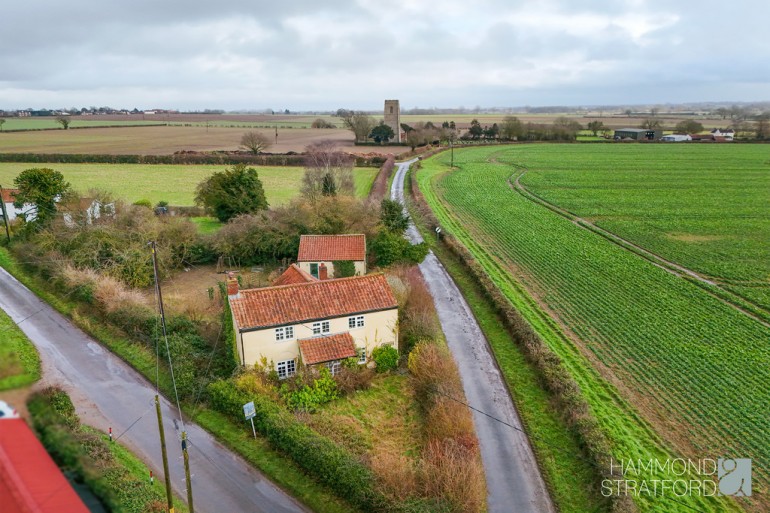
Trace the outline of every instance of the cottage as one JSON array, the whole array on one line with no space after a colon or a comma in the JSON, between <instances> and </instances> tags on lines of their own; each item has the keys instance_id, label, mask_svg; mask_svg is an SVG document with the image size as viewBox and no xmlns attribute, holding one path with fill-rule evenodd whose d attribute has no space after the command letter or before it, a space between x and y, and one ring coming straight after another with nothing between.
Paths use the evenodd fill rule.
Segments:
<instances>
[{"instance_id":1,"label":"cottage","mask_svg":"<svg viewBox=\"0 0 770 513\"><path fill-rule=\"evenodd\" d=\"M20 191L17 189L1 189L0 199L3 204L0 210L0 219L3 217L4 213L7 214L9 223L19 217L25 217L28 221L32 221L36 218L34 205L26 203L20 208L14 207L15 195Z\"/></svg>"},{"instance_id":2,"label":"cottage","mask_svg":"<svg viewBox=\"0 0 770 513\"><path fill-rule=\"evenodd\" d=\"M723 137L725 141L730 141L734 140L735 132L733 129L720 129L719 128L711 130L710 134L716 137Z\"/></svg>"},{"instance_id":3,"label":"cottage","mask_svg":"<svg viewBox=\"0 0 770 513\"><path fill-rule=\"evenodd\" d=\"M228 299L232 312L237 350L241 365L252 365L264 360L273 365L281 379L295 374L299 365L325 365L334 373L339 369L341 360L355 356L360 364L367 363L374 348L383 345L397 347L398 333L398 304L383 274L377 274L332 280L318 280L294 266L289 268L278 281L286 284L263 288L239 290L238 283L232 276L228 279Z\"/></svg>"},{"instance_id":4,"label":"cottage","mask_svg":"<svg viewBox=\"0 0 770 513\"><path fill-rule=\"evenodd\" d=\"M350 235L301 235L297 263L301 269L316 278L321 278L320 273L322 264L327 269L328 277L334 277L334 261L353 261L355 270L355 275L362 276L366 274L366 237L362 234L352 234Z\"/></svg>"},{"instance_id":5,"label":"cottage","mask_svg":"<svg viewBox=\"0 0 770 513\"><path fill-rule=\"evenodd\" d=\"M92 198L78 198L77 200L68 202L60 202L58 207L62 214L65 225L70 228L80 225L91 225L103 216L110 217L115 214L115 203L102 203L100 200Z\"/></svg>"}]
</instances>

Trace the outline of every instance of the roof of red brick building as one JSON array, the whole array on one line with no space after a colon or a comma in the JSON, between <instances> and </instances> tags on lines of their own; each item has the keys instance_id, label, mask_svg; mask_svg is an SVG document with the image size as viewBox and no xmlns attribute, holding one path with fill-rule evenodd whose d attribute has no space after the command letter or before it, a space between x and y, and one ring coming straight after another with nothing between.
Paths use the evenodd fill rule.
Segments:
<instances>
[{"instance_id":1,"label":"roof of red brick building","mask_svg":"<svg viewBox=\"0 0 770 513\"><path fill-rule=\"evenodd\" d=\"M238 296L230 298L231 309L239 329L258 329L368 312L392 309L397 308L398 304L383 274L373 274L333 280L318 281L263 288L241 290Z\"/></svg>"},{"instance_id":2,"label":"roof of red brick building","mask_svg":"<svg viewBox=\"0 0 770 513\"><path fill-rule=\"evenodd\" d=\"M298 341L303 363L307 365L311 365L336 360L353 357L357 354L352 336L346 332L346 333L303 339Z\"/></svg>"},{"instance_id":3,"label":"roof of red brick building","mask_svg":"<svg viewBox=\"0 0 770 513\"><path fill-rule=\"evenodd\" d=\"M318 280L295 264L292 264L273 282L273 286L277 286L311 282Z\"/></svg>"},{"instance_id":4,"label":"roof of red brick building","mask_svg":"<svg viewBox=\"0 0 770 513\"><path fill-rule=\"evenodd\" d=\"M89 511L23 419L0 419L0 502L3 513L25 513L41 511L76 513L89 513Z\"/></svg>"},{"instance_id":5,"label":"roof of red brick building","mask_svg":"<svg viewBox=\"0 0 770 513\"><path fill-rule=\"evenodd\" d=\"M11 203L15 201L14 195L20 191L17 189L9 189L5 188L3 189L2 190L2 202L7 203Z\"/></svg>"},{"instance_id":6,"label":"roof of red brick building","mask_svg":"<svg viewBox=\"0 0 770 513\"><path fill-rule=\"evenodd\" d=\"M302 235L300 241L298 256L297 261L308 261L319 262L324 261L341 261L345 260L358 261L363 261L366 257L366 239L364 234L354 234L352 235Z\"/></svg>"}]
</instances>

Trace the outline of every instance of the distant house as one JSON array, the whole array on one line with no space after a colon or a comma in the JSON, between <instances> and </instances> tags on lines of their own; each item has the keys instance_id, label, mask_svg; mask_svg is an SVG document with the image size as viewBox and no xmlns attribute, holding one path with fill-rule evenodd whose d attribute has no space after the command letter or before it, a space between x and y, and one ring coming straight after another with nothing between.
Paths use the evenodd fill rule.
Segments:
<instances>
[{"instance_id":1,"label":"distant house","mask_svg":"<svg viewBox=\"0 0 770 513\"><path fill-rule=\"evenodd\" d=\"M4 210L7 214L9 223L18 217L22 217L26 216L27 221L32 221L36 218L34 205L26 203L20 208L14 207L15 195L20 191L17 189L2 189L2 195L0 198L2 200L4 208L0 210L0 219L3 215Z\"/></svg>"},{"instance_id":2,"label":"distant house","mask_svg":"<svg viewBox=\"0 0 770 513\"><path fill-rule=\"evenodd\" d=\"M288 284L262 288L240 290L236 279L231 275L227 281L228 299L232 312L238 357L242 365L253 365L265 361L275 369L281 379L295 374L301 364L306 366L325 365L335 374L343 359L355 357L360 364L367 363L375 346L390 345L397 348L398 332L398 304L383 274L377 274L332 280L317 280L296 267L290 267L279 280Z\"/></svg>"},{"instance_id":3,"label":"distant house","mask_svg":"<svg viewBox=\"0 0 770 513\"><path fill-rule=\"evenodd\" d=\"M297 262L300 268L315 278L320 278L320 271L325 267L329 277L334 276L334 261L354 261L355 274L362 276L366 274L366 237L362 234L353 234L351 235L301 235Z\"/></svg>"},{"instance_id":4,"label":"distant house","mask_svg":"<svg viewBox=\"0 0 770 513\"><path fill-rule=\"evenodd\" d=\"M627 139L640 141L645 140L650 141L659 140L662 136L662 130L658 129L648 129L624 128L623 129L615 130L614 135L614 140L627 140Z\"/></svg>"},{"instance_id":5,"label":"distant house","mask_svg":"<svg viewBox=\"0 0 770 513\"><path fill-rule=\"evenodd\" d=\"M692 137L687 134L672 134L663 136L659 139L663 142L681 142L692 141Z\"/></svg>"},{"instance_id":6,"label":"distant house","mask_svg":"<svg viewBox=\"0 0 770 513\"><path fill-rule=\"evenodd\" d=\"M100 200L92 198L79 198L75 203L59 203L59 209L62 213L63 219L66 226L71 228L80 225L90 225L103 216L111 216L115 214L115 207L114 203L107 203L103 204Z\"/></svg>"},{"instance_id":7,"label":"distant house","mask_svg":"<svg viewBox=\"0 0 770 513\"><path fill-rule=\"evenodd\" d=\"M733 129L720 129L719 128L711 130L710 134L716 137L722 137L726 140L730 141L734 140L735 132Z\"/></svg>"}]
</instances>

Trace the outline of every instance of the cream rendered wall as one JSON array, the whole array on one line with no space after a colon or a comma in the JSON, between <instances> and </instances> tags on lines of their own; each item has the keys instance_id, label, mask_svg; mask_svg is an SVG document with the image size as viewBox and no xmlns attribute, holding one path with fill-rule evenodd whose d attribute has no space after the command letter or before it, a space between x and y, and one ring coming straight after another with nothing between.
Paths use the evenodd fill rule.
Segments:
<instances>
[{"instance_id":1,"label":"cream rendered wall","mask_svg":"<svg viewBox=\"0 0 770 513\"><path fill-rule=\"evenodd\" d=\"M298 264L301 269L309 274L311 273L310 268L310 263L316 263L320 265L322 263L326 265L328 272L328 277L333 279L334 273L334 269L333 262L329 261L321 262L306 262L298 262ZM354 261L356 275L364 276L366 273L366 268L365 261Z\"/></svg>"},{"instance_id":2,"label":"cream rendered wall","mask_svg":"<svg viewBox=\"0 0 770 513\"><path fill-rule=\"evenodd\" d=\"M275 341L275 328L239 333L238 338L238 349L245 358L241 361L246 365L253 365L260 362L263 356L275 363L300 357L298 339L312 338L312 323L294 324L294 339ZM363 314L365 327L348 329L348 316L330 319L330 335L349 332L354 340L356 348L367 348L367 359L375 347L386 344L398 348L397 342L398 338L397 325L398 313L397 309Z\"/></svg>"}]
</instances>

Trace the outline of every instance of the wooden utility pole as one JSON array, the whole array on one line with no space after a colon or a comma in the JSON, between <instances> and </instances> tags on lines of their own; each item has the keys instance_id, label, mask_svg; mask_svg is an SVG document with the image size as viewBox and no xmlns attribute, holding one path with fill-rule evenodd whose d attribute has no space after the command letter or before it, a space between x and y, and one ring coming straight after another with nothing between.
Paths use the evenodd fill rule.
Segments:
<instances>
[{"instance_id":1,"label":"wooden utility pole","mask_svg":"<svg viewBox=\"0 0 770 513\"><path fill-rule=\"evenodd\" d=\"M156 292L161 320L162 335L167 341L167 331L161 289L159 281L159 277L156 252L156 242L151 240L150 244L152 251L153 266ZM188 506L190 513L194 513L191 479L189 464L189 457L187 447L187 437L186 430L183 429L181 435L181 441L185 473L185 477L188 502ZM174 513L172 500L170 480L166 455L165 443L161 420L160 419L160 407L157 394L156 397L156 403L161 433L161 440L163 452L164 464L164 470L166 474L166 486L168 499L169 513ZM172 379L174 379L171 363L171 356L167 346L167 351ZM181 408L179 412L181 418ZM177 407L178 405L178 396L177 398Z\"/></svg>"},{"instance_id":2,"label":"wooden utility pole","mask_svg":"<svg viewBox=\"0 0 770 513\"><path fill-rule=\"evenodd\" d=\"M11 241L9 228L9 224L7 211L5 206L5 202L3 199L3 189L0 184L0 207L4 222L8 243L12 242Z\"/></svg>"},{"instance_id":3,"label":"wooden utility pole","mask_svg":"<svg viewBox=\"0 0 770 513\"><path fill-rule=\"evenodd\" d=\"M165 439L165 435L162 420L161 408L158 394L156 392L155 399L156 410L160 435L165 483L167 499L167 507L169 513L174 513L173 500ZM161 327L164 338L166 337L167 333L161 293L158 277L158 271L156 255L156 244L153 240L150 244L152 255L156 292L158 300L159 311L161 319ZM156 344L160 343L159 339Z\"/></svg>"}]
</instances>

